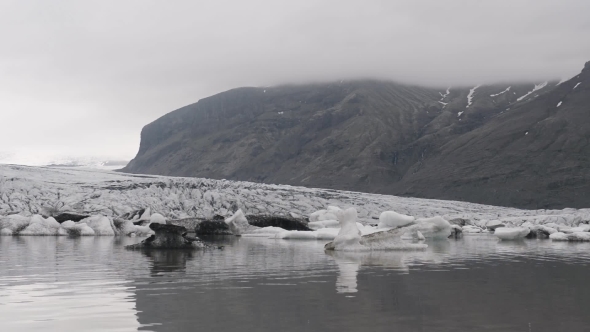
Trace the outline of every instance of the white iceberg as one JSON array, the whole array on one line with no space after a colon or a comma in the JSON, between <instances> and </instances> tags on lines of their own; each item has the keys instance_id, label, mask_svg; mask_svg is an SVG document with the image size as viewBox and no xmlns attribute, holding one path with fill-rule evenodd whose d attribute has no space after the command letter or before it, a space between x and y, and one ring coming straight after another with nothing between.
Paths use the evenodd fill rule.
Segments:
<instances>
[{"instance_id":1,"label":"white iceberg","mask_svg":"<svg viewBox=\"0 0 590 332\"><path fill-rule=\"evenodd\" d=\"M437 217L417 219L414 225L408 226L407 229L412 232L415 231L420 231L425 238L436 239L447 239L451 234L452 230L451 224L446 220L439 216L435 216Z\"/></svg>"},{"instance_id":2,"label":"white iceberg","mask_svg":"<svg viewBox=\"0 0 590 332\"><path fill-rule=\"evenodd\" d=\"M87 223L80 222L76 223L72 221L66 221L61 224L61 227L65 229L70 236L92 236L96 235L93 229L86 224Z\"/></svg>"},{"instance_id":3,"label":"white iceberg","mask_svg":"<svg viewBox=\"0 0 590 332\"><path fill-rule=\"evenodd\" d=\"M0 217L0 229L5 230L3 235L8 235L9 230L11 235L17 233L28 226L31 218L23 216L17 215L8 215L10 216Z\"/></svg>"},{"instance_id":4,"label":"white iceberg","mask_svg":"<svg viewBox=\"0 0 590 332\"><path fill-rule=\"evenodd\" d=\"M85 223L94 231L95 235L104 236L114 236L115 234L111 221L106 217L99 215L95 216L92 216L88 218L82 220L78 223Z\"/></svg>"},{"instance_id":5,"label":"white iceberg","mask_svg":"<svg viewBox=\"0 0 590 332\"><path fill-rule=\"evenodd\" d=\"M495 236L502 240L516 240L525 238L530 232L530 229L527 227L517 227L513 228L509 227L502 227L497 229L496 229L494 233Z\"/></svg>"},{"instance_id":6,"label":"white iceberg","mask_svg":"<svg viewBox=\"0 0 590 332\"><path fill-rule=\"evenodd\" d=\"M550 235L549 238L554 241L590 241L590 232L579 232L569 233L557 232Z\"/></svg>"},{"instance_id":7,"label":"white iceberg","mask_svg":"<svg viewBox=\"0 0 590 332\"><path fill-rule=\"evenodd\" d=\"M324 220L320 221L309 222L307 226L311 229L316 230L324 228L340 228L340 224L338 220Z\"/></svg>"},{"instance_id":8,"label":"white iceberg","mask_svg":"<svg viewBox=\"0 0 590 332\"><path fill-rule=\"evenodd\" d=\"M166 218L162 215L158 213L155 213L150 216L150 223L166 224Z\"/></svg>"},{"instance_id":9,"label":"white iceberg","mask_svg":"<svg viewBox=\"0 0 590 332\"><path fill-rule=\"evenodd\" d=\"M309 218L310 222L324 221L327 220L337 220L336 212L338 212L335 210L319 210L315 212L311 214L310 214Z\"/></svg>"},{"instance_id":10,"label":"white iceberg","mask_svg":"<svg viewBox=\"0 0 590 332\"><path fill-rule=\"evenodd\" d=\"M484 230L481 228L476 226L470 225L466 225L462 227L462 232L465 234L478 234L483 232Z\"/></svg>"},{"instance_id":11,"label":"white iceberg","mask_svg":"<svg viewBox=\"0 0 590 332\"><path fill-rule=\"evenodd\" d=\"M400 227L405 226L411 223L415 220L415 217L406 215L400 214L394 211L385 211L380 214L378 228L389 228Z\"/></svg>"},{"instance_id":12,"label":"white iceberg","mask_svg":"<svg viewBox=\"0 0 590 332\"><path fill-rule=\"evenodd\" d=\"M239 209L230 217L225 219L225 223L229 226L231 232L235 235L241 235L245 233L250 232L256 229L259 229L259 227L251 226L245 216L245 215L241 209Z\"/></svg>"},{"instance_id":13,"label":"white iceberg","mask_svg":"<svg viewBox=\"0 0 590 332\"><path fill-rule=\"evenodd\" d=\"M409 243L401 239L401 236L409 231L409 229L399 228L374 232L368 235L362 236L357 224L357 210L352 208L337 212L338 218L341 224L341 228L334 240L325 246L326 250L358 251L381 250L406 250L423 249L428 246L424 244Z\"/></svg>"},{"instance_id":14,"label":"white iceberg","mask_svg":"<svg viewBox=\"0 0 590 332\"><path fill-rule=\"evenodd\" d=\"M54 218L50 217L46 219L39 215L35 215L30 218L29 225L18 233L18 235L33 236L53 236L57 235L60 225Z\"/></svg>"}]
</instances>

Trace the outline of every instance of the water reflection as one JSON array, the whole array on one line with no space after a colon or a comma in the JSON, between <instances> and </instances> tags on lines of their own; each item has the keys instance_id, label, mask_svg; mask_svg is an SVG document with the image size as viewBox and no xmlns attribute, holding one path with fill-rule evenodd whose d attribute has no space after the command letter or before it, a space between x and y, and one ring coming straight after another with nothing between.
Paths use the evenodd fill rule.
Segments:
<instances>
[{"instance_id":1,"label":"water reflection","mask_svg":"<svg viewBox=\"0 0 590 332\"><path fill-rule=\"evenodd\" d=\"M121 277L118 270L109 266L113 256L113 238L98 238L90 237L73 239L62 237L5 237L0 240L1 259L0 282L0 331L58 331L62 330L77 331L124 331L135 330L140 326L136 316L133 288L129 281ZM97 317L108 317L108 319L97 319Z\"/></svg>"},{"instance_id":2,"label":"water reflection","mask_svg":"<svg viewBox=\"0 0 590 332\"><path fill-rule=\"evenodd\" d=\"M400 330L457 331L486 330L581 331L590 324L590 319L583 310L590 306L590 289L586 287L590 258L590 244L554 243L550 241L499 242L492 236L466 236L460 240L428 242L429 248L423 251L323 252L323 241L293 241L227 237L207 240L226 248L204 252L166 251L127 251L123 246L141 239L115 238L0 238L0 331L66 330L147 330L160 332L205 329L217 331L333 331L370 329L374 331Z\"/></svg>"},{"instance_id":3,"label":"water reflection","mask_svg":"<svg viewBox=\"0 0 590 332\"><path fill-rule=\"evenodd\" d=\"M186 270L187 262L197 256L202 256L203 252L198 252L183 250L141 250L140 252L146 257L147 257L150 263L150 267L151 275L154 276L172 272L185 272Z\"/></svg>"}]
</instances>

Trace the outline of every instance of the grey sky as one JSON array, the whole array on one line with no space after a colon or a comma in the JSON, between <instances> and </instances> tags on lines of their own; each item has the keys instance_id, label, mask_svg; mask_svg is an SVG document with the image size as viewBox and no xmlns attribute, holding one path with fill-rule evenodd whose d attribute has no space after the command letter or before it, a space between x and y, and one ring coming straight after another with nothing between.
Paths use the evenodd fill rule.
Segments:
<instances>
[{"instance_id":1,"label":"grey sky","mask_svg":"<svg viewBox=\"0 0 590 332\"><path fill-rule=\"evenodd\" d=\"M535 80L574 76L590 58L590 0L531 0L329 1L287 1L265 0L231 1L153 1L145 0L89 1L12 1L0 0L0 151L57 151L75 154L132 158L138 149L140 129L163 114L212 94L240 86L263 86L291 82L371 77L431 85L469 85L494 81Z\"/></svg>"}]
</instances>

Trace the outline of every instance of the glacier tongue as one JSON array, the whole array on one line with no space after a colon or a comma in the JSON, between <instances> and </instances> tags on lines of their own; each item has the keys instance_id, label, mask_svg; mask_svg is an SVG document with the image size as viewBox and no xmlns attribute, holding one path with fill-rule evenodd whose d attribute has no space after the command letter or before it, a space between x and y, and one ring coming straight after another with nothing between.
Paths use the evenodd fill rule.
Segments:
<instances>
[{"instance_id":1,"label":"glacier tongue","mask_svg":"<svg viewBox=\"0 0 590 332\"><path fill-rule=\"evenodd\" d=\"M490 220L498 221L509 227L519 227L526 223L533 225L557 225L574 227L590 222L590 209L536 210L523 210L452 201L433 200L278 185L270 185L235 181L125 174L101 170L5 165L0 165L0 234L5 235L19 233L28 227L33 216L40 214L70 212L92 216L86 223L70 225L63 222L57 229L51 220L38 216L33 220L39 224L43 218L44 227L35 226L27 232L63 235L68 232L84 235L107 234L144 235L151 233L146 223L185 218L209 218L216 214L228 219L239 207L245 215L256 214L310 216L311 226L318 231L324 229L316 238L328 238L334 235L331 229L339 227L336 215L342 211L340 207L354 207L357 211L360 232L365 235L377 230L366 225L381 223L381 227L388 227L412 220L440 216L446 220L461 219L468 220L469 224L484 229ZM136 223L119 221L117 217L125 215L133 216ZM312 236L293 233L283 235L287 237ZM394 211L395 215L387 212L380 218L382 211ZM429 232L419 231L427 237ZM111 227L111 232L107 226L107 220ZM142 211L140 215L133 211Z\"/></svg>"}]
</instances>

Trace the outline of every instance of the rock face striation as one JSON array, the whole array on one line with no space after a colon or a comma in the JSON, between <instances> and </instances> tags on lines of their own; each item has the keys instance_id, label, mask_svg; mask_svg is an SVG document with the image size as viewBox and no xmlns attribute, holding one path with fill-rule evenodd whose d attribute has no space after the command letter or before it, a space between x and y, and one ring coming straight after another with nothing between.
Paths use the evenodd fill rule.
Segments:
<instances>
[{"instance_id":1,"label":"rock face striation","mask_svg":"<svg viewBox=\"0 0 590 332\"><path fill-rule=\"evenodd\" d=\"M524 208L554 208L590 206L590 89L590 66L587 62L583 72L567 81L484 85L473 87L427 88L380 81L347 81L334 83L263 88L240 88L221 93L170 113L143 127L138 155L122 170L127 172L275 183L430 198L448 199Z\"/></svg>"}]
</instances>

